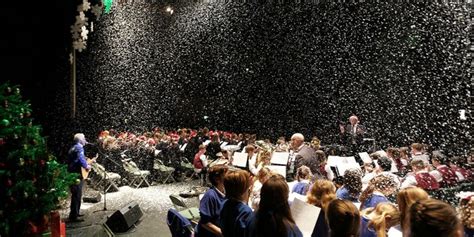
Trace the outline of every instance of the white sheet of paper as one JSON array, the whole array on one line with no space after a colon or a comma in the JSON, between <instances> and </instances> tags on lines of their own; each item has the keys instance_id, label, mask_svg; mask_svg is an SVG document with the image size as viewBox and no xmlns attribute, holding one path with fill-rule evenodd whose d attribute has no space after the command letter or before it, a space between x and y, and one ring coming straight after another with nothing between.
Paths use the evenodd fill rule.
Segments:
<instances>
[{"instance_id":1,"label":"white sheet of paper","mask_svg":"<svg viewBox=\"0 0 474 237\"><path fill-rule=\"evenodd\" d=\"M221 150L222 149L229 143L227 142L222 142L220 146Z\"/></svg>"},{"instance_id":2,"label":"white sheet of paper","mask_svg":"<svg viewBox=\"0 0 474 237\"><path fill-rule=\"evenodd\" d=\"M161 154L161 150L156 150L155 149L154 154L156 157L160 152Z\"/></svg>"},{"instance_id":3,"label":"white sheet of paper","mask_svg":"<svg viewBox=\"0 0 474 237\"><path fill-rule=\"evenodd\" d=\"M291 192L291 188L290 191L288 202L293 203L295 199L297 199L301 200L305 202L307 201L307 196L299 194L300 193Z\"/></svg>"},{"instance_id":4,"label":"white sheet of paper","mask_svg":"<svg viewBox=\"0 0 474 237\"><path fill-rule=\"evenodd\" d=\"M343 176L346 170L351 169L356 169L360 170L361 169L359 165L360 164L348 163L339 163L341 164L337 164L336 167L339 173L339 175Z\"/></svg>"},{"instance_id":5,"label":"white sheet of paper","mask_svg":"<svg viewBox=\"0 0 474 237\"><path fill-rule=\"evenodd\" d=\"M282 175L282 176L286 178L286 166L275 165L272 165L268 166L264 166L270 169L272 171Z\"/></svg>"},{"instance_id":6,"label":"white sheet of paper","mask_svg":"<svg viewBox=\"0 0 474 237\"><path fill-rule=\"evenodd\" d=\"M293 201L291 207L290 207L293 218L296 224L302 233L304 237L309 237L311 236L320 213L321 209L313 205L307 203L303 201L296 197Z\"/></svg>"},{"instance_id":7,"label":"white sheet of paper","mask_svg":"<svg viewBox=\"0 0 474 237\"><path fill-rule=\"evenodd\" d=\"M186 143L182 145L180 149L182 151L184 151L188 143Z\"/></svg>"},{"instance_id":8,"label":"white sheet of paper","mask_svg":"<svg viewBox=\"0 0 474 237\"><path fill-rule=\"evenodd\" d=\"M367 152L361 152L363 153L358 153L360 157L364 163L371 163L372 161L372 160Z\"/></svg>"},{"instance_id":9,"label":"white sheet of paper","mask_svg":"<svg viewBox=\"0 0 474 237\"><path fill-rule=\"evenodd\" d=\"M391 227L388 232L387 235L389 237L402 237L403 235L402 230L401 232L400 226L394 226L396 227Z\"/></svg>"},{"instance_id":10,"label":"white sheet of paper","mask_svg":"<svg viewBox=\"0 0 474 237\"><path fill-rule=\"evenodd\" d=\"M339 158L339 156L328 156L327 164L330 166L334 166L335 167L338 162Z\"/></svg>"},{"instance_id":11,"label":"white sheet of paper","mask_svg":"<svg viewBox=\"0 0 474 237\"><path fill-rule=\"evenodd\" d=\"M360 209L361 203L359 202L353 202L353 204L358 208L356 209Z\"/></svg>"},{"instance_id":12,"label":"white sheet of paper","mask_svg":"<svg viewBox=\"0 0 474 237\"><path fill-rule=\"evenodd\" d=\"M390 172L395 173L399 172L398 171L398 169L396 163L394 159L391 159L392 163L391 161L391 168Z\"/></svg>"},{"instance_id":13,"label":"white sheet of paper","mask_svg":"<svg viewBox=\"0 0 474 237\"><path fill-rule=\"evenodd\" d=\"M246 167L247 158L247 154L245 153L235 152L233 155L233 160L232 164L237 167Z\"/></svg>"},{"instance_id":14,"label":"white sheet of paper","mask_svg":"<svg viewBox=\"0 0 474 237\"><path fill-rule=\"evenodd\" d=\"M387 153L383 150L380 150L375 152L381 156L383 156L387 157Z\"/></svg>"},{"instance_id":15,"label":"white sheet of paper","mask_svg":"<svg viewBox=\"0 0 474 237\"><path fill-rule=\"evenodd\" d=\"M289 157L289 152L273 152L271 159L271 164L286 165L287 165Z\"/></svg>"},{"instance_id":16,"label":"white sheet of paper","mask_svg":"<svg viewBox=\"0 0 474 237\"><path fill-rule=\"evenodd\" d=\"M212 140L205 140L207 141L203 142L203 145L207 146L211 141Z\"/></svg>"}]
</instances>

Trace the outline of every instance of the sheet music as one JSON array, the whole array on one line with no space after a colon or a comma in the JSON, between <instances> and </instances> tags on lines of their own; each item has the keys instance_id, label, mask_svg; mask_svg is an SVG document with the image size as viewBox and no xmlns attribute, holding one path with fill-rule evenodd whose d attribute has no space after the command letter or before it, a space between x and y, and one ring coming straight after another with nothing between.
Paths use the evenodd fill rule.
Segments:
<instances>
[{"instance_id":1,"label":"sheet music","mask_svg":"<svg viewBox=\"0 0 474 237\"><path fill-rule=\"evenodd\" d=\"M233 155L233 160L232 164L237 167L246 167L247 159L247 155L248 154L244 153L235 152Z\"/></svg>"},{"instance_id":2,"label":"sheet music","mask_svg":"<svg viewBox=\"0 0 474 237\"><path fill-rule=\"evenodd\" d=\"M335 167L338 162L339 158L339 156L328 156L327 163L330 167L331 166Z\"/></svg>"},{"instance_id":3,"label":"sheet music","mask_svg":"<svg viewBox=\"0 0 474 237\"><path fill-rule=\"evenodd\" d=\"M271 164L286 165L287 165L289 157L290 152L273 152L271 159Z\"/></svg>"},{"instance_id":4,"label":"sheet music","mask_svg":"<svg viewBox=\"0 0 474 237\"><path fill-rule=\"evenodd\" d=\"M181 151L184 151L188 143L184 143L180 148Z\"/></svg>"},{"instance_id":5,"label":"sheet music","mask_svg":"<svg viewBox=\"0 0 474 237\"><path fill-rule=\"evenodd\" d=\"M361 152L363 153L358 153L360 157L364 163L371 163L372 161L372 160L367 152Z\"/></svg>"},{"instance_id":6,"label":"sheet music","mask_svg":"<svg viewBox=\"0 0 474 237\"><path fill-rule=\"evenodd\" d=\"M359 202L351 202L358 208L356 209L360 209L361 203Z\"/></svg>"},{"instance_id":7,"label":"sheet music","mask_svg":"<svg viewBox=\"0 0 474 237\"><path fill-rule=\"evenodd\" d=\"M342 176L343 176L345 171L352 168L361 170L360 169L360 167L358 163L356 162L354 157L345 157L333 156L329 156L328 159L328 165L331 167L336 167L339 175Z\"/></svg>"},{"instance_id":8,"label":"sheet music","mask_svg":"<svg viewBox=\"0 0 474 237\"><path fill-rule=\"evenodd\" d=\"M307 203L303 201L296 197L292 203L291 207L290 207L293 218L296 224L302 233L304 237L310 237L313 231L320 213L321 209L313 205Z\"/></svg>"},{"instance_id":9,"label":"sheet music","mask_svg":"<svg viewBox=\"0 0 474 237\"><path fill-rule=\"evenodd\" d=\"M268 166L264 166L270 169L272 171L282 175L282 176L286 178L286 166L276 165L272 165Z\"/></svg>"},{"instance_id":10,"label":"sheet music","mask_svg":"<svg viewBox=\"0 0 474 237\"><path fill-rule=\"evenodd\" d=\"M203 145L207 146L211 141L212 140L205 140L207 141L203 142Z\"/></svg>"},{"instance_id":11,"label":"sheet music","mask_svg":"<svg viewBox=\"0 0 474 237\"><path fill-rule=\"evenodd\" d=\"M220 146L221 149L225 149L223 148L229 143L227 142L222 142Z\"/></svg>"}]
</instances>

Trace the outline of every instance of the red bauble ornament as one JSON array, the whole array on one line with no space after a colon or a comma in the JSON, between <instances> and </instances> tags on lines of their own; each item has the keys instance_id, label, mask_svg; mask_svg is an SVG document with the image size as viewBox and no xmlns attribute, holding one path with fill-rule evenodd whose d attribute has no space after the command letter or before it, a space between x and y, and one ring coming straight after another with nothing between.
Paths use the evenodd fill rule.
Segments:
<instances>
[{"instance_id":1,"label":"red bauble ornament","mask_svg":"<svg viewBox=\"0 0 474 237\"><path fill-rule=\"evenodd\" d=\"M43 167L46 163L46 161L44 160L40 160L41 167L42 165Z\"/></svg>"},{"instance_id":2,"label":"red bauble ornament","mask_svg":"<svg viewBox=\"0 0 474 237\"><path fill-rule=\"evenodd\" d=\"M7 187L11 187L12 186L12 182L9 178L6 182Z\"/></svg>"},{"instance_id":3,"label":"red bauble ornament","mask_svg":"<svg viewBox=\"0 0 474 237\"><path fill-rule=\"evenodd\" d=\"M0 146L5 144L5 142L4 138L0 138Z\"/></svg>"}]
</instances>

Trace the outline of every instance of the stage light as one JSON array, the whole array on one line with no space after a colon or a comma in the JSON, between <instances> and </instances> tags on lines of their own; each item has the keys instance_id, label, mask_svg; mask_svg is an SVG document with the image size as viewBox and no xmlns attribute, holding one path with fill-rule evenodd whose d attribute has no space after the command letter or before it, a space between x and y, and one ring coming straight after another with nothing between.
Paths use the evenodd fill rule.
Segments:
<instances>
[{"instance_id":1,"label":"stage light","mask_svg":"<svg viewBox=\"0 0 474 237\"><path fill-rule=\"evenodd\" d=\"M173 14L174 10L169 6L166 8L166 12L170 13L168 14Z\"/></svg>"}]
</instances>

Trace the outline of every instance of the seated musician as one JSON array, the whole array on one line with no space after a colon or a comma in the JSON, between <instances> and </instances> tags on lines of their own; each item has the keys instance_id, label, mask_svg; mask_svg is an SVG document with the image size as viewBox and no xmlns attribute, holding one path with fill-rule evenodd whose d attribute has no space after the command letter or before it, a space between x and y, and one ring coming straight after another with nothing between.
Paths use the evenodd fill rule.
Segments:
<instances>
[{"instance_id":1,"label":"seated musician","mask_svg":"<svg viewBox=\"0 0 474 237\"><path fill-rule=\"evenodd\" d=\"M203 179L204 187L206 182L205 176L207 171L208 161L206 155L205 156L206 151L206 147L203 143L199 146L199 150L196 154L193 161L194 171L199 174L200 178Z\"/></svg>"}]
</instances>

